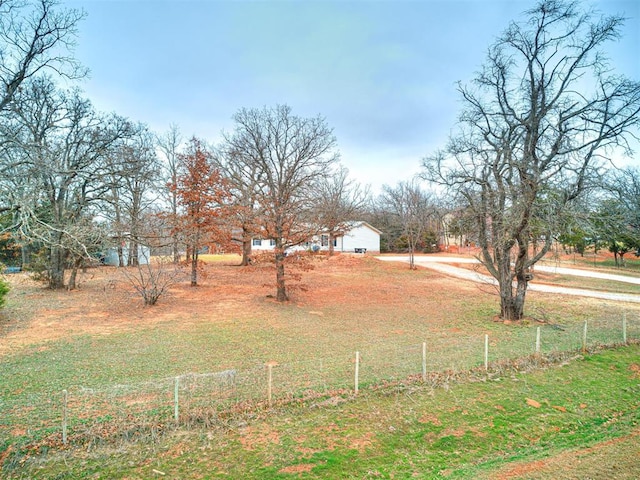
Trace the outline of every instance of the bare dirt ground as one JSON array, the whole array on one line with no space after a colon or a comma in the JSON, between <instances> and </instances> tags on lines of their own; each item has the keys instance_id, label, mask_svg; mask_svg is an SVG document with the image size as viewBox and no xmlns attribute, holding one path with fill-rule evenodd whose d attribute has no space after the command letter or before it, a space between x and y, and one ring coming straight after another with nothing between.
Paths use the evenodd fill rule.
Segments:
<instances>
[{"instance_id":1,"label":"bare dirt ground","mask_svg":"<svg viewBox=\"0 0 640 480\"><path fill-rule=\"evenodd\" d=\"M173 328L187 328L195 322L222 321L232 315L239 318L265 311L270 313L275 303L275 270L271 264L260 264L248 267L235 267L236 258L225 262L205 264L200 273L198 287L190 287L186 270L181 280L154 307L145 307L142 300L127 281L122 269L111 267L88 268L80 277L79 288L73 291L51 291L24 273L6 276L12 285L7 304L0 315L0 355L30 345L77 335L103 335L134 330L162 323L171 323ZM402 265L387 264L368 257L343 254L328 258L323 256L311 259L311 269L297 267L288 269L292 275L301 274L300 280L289 278L288 291L292 305L299 306L309 312L321 315L325 309L335 310L341 305L351 309L357 309L366 291L366 304L392 309L399 304L400 291L404 299L425 297L425 280L402 282L403 275L412 273ZM444 294L469 296L482 295L473 284L463 285L456 279L429 272L429 299L421 298L425 302L441 302ZM445 323L449 318L445 315L440 318L434 317L434 329L439 321ZM424 308L424 304L416 304L416 308Z\"/></svg>"},{"instance_id":2,"label":"bare dirt ground","mask_svg":"<svg viewBox=\"0 0 640 480\"><path fill-rule=\"evenodd\" d=\"M76 335L104 335L148 327L161 323L172 324L171 328L187 328L195 322L222 321L232 315L240 318L265 312L273 317L275 272L271 263L261 263L248 267L236 267L239 258L229 257L223 262L213 262L203 265L197 288L189 287L186 269L180 281L154 307L145 307L120 268L110 267L90 268L80 275L79 288L73 291L50 291L24 273L6 276L12 286L7 305L0 314L0 355L22 347ZM292 304L313 314L322 315L325 310L334 312L343 306L345 310L371 312L372 306L391 314L399 309L429 312L430 329L455 329L452 320L457 308L471 298L488 298L489 302L497 303L497 298L486 297L495 294L490 286L481 286L430 270L421 272L417 279L402 263L382 262L368 256L341 254L331 257L321 256L310 258L310 268L298 265L289 269L288 289ZM603 300L580 299L578 308L602 308ZM379 324L370 324L368 328L378 328Z\"/></svg>"}]
</instances>

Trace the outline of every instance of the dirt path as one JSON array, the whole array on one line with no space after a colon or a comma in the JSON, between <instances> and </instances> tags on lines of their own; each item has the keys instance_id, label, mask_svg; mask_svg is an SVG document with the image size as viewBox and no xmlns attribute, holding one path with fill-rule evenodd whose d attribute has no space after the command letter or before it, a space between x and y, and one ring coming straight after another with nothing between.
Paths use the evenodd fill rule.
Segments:
<instances>
[{"instance_id":1,"label":"dirt path","mask_svg":"<svg viewBox=\"0 0 640 480\"><path fill-rule=\"evenodd\" d=\"M435 256L426 257L416 256L414 260L416 264L451 276L489 285L497 285L497 281L492 277L467 269L454 266L448 263L467 264L479 263L476 259L457 257ZM614 293L603 291L588 290L548 285L542 285L530 283L528 287L529 291L578 296L624 302L640 303L640 295ZM640 278L574 269L556 267L536 266L536 270L554 273L604 279L624 282L640 284ZM408 263L408 256L379 256L375 258L384 261Z\"/></svg>"}]
</instances>

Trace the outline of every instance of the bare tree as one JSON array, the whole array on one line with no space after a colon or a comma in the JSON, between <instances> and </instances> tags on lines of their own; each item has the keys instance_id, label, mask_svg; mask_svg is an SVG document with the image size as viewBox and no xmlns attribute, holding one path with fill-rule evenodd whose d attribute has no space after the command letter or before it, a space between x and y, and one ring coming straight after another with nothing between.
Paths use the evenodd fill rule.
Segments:
<instances>
[{"instance_id":1,"label":"bare tree","mask_svg":"<svg viewBox=\"0 0 640 480\"><path fill-rule=\"evenodd\" d=\"M135 135L122 141L119 145L112 149L113 153L107 158L107 168L110 172L110 188L105 200L109 207L109 212L113 233L116 239L120 267L126 265L134 266L138 264L139 245L143 244L148 246L149 242L144 240L147 234L142 221L157 201L157 181L159 174L159 167L155 149L155 142L151 134L144 125L137 125L135 129ZM126 243L128 254L125 262L123 247Z\"/></svg>"},{"instance_id":2,"label":"bare tree","mask_svg":"<svg viewBox=\"0 0 640 480\"><path fill-rule=\"evenodd\" d=\"M416 268L414 258L415 251L431 221L437 214L430 194L422 190L417 182L399 182L396 187L383 186L383 193L379 200L382 209L395 218L395 223L401 227L402 236L406 239L409 256L409 266L412 270Z\"/></svg>"},{"instance_id":3,"label":"bare tree","mask_svg":"<svg viewBox=\"0 0 640 480\"><path fill-rule=\"evenodd\" d=\"M167 132L161 136L157 136L157 143L163 158L162 175L165 184L165 188L161 190L166 193L166 199L170 206L170 212L169 219L173 218L177 218L178 208L178 199L176 189L177 180L180 168L180 156L179 152L182 144L182 138L178 125L172 124ZM178 263L180 259L180 247L179 233L176 228L172 228L171 248L174 263Z\"/></svg>"},{"instance_id":4,"label":"bare tree","mask_svg":"<svg viewBox=\"0 0 640 480\"><path fill-rule=\"evenodd\" d=\"M328 174L333 163L338 160L335 137L322 117L304 118L293 115L290 107L281 105L274 108L252 109L241 109L234 117L236 125L234 134L225 136L229 151L233 152L235 160L246 165L248 172L255 168L257 183L257 202L261 211L261 237L275 240L275 252L277 301L287 301L284 260L287 248L303 243L317 232L317 226L312 222L313 194L315 185Z\"/></svg>"},{"instance_id":5,"label":"bare tree","mask_svg":"<svg viewBox=\"0 0 640 480\"><path fill-rule=\"evenodd\" d=\"M627 149L630 130L637 127L640 104L640 84L611 74L601 49L607 42L618 38L623 19L619 16L601 17L590 11L581 11L578 1L569 3L559 0L544 0L526 13L526 20L521 23L512 23L490 48L485 64L470 86L459 86L465 107L461 115L461 132L451 140L448 150L424 160L424 177L451 187L452 193L459 196L472 212L481 250L480 260L498 281L502 318L517 320L523 318L525 298L531 267L551 249L555 221L566 207L588 189L607 156L615 148ZM542 247L532 254L531 246L541 240Z\"/></svg>"},{"instance_id":6,"label":"bare tree","mask_svg":"<svg viewBox=\"0 0 640 480\"><path fill-rule=\"evenodd\" d=\"M334 253L334 239L345 231L351 223L359 219L369 201L369 189L361 186L348 178L349 172L347 168L341 166L329 176L321 178L316 187L315 212L320 229L328 235L329 256Z\"/></svg>"},{"instance_id":7,"label":"bare tree","mask_svg":"<svg viewBox=\"0 0 640 480\"><path fill-rule=\"evenodd\" d=\"M0 111L5 110L23 82L42 72L54 73L71 79L80 78L86 75L86 70L70 55L75 45L78 24L85 16L84 12L73 9L60 9L56 0L0 0L0 84L2 88L0 95Z\"/></svg>"},{"instance_id":8,"label":"bare tree","mask_svg":"<svg viewBox=\"0 0 640 480\"><path fill-rule=\"evenodd\" d=\"M46 246L49 250L49 286L53 289L64 288L64 268L70 263L76 269L80 259L90 255L88 246L94 244L95 230L91 223L98 210L92 210L102 199L108 187L105 177L105 157L119 140L131 135L133 130L129 122L115 115L103 116L95 112L89 101L83 98L77 90L59 91L48 78L36 78L20 91L12 105L13 122L3 125L5 137L14 153L12 157L3 157L5 171L11 170L22 174L20 195L14 197L15 204L11 205L16 219L16 226L23 236Z\"/></svg>"},{"instance_id":9,"label":"bare tree","mask_svg":"<svg viewBox=\"0 0 640 480\"><path fill-rule=\"evenodd\" d=\"M604 185L609 197L602 201L599 210L600 214L596 224L598 235L602 240L607 241L609 250L614 254L616 266L625 266L624 257L625 253L633 251L640 256L640 171L632 166L621 169L617 169L612 172L605 181Z\"/></svg>"},{"instance_id":10,"label":"bare tree","mask_svg":"<svg viewBox=\"0 0 640 480\"><path fill-rule=\"evenodd\" d=\"M252 239L261 234L260 220L261 210L258 202L259 194L259 184L260 180L259 167L257 163L242 161L238 154L230 144L226 143L222 147L221 151L217 157L217 163L229 183L230 191L234 207L233 212L235 219L235 226L232 237L233 241L240 244L242 257L240 266L248 266L252 252Z\"/></svg>"},{"instance_id":11,"label":"bare tree","mask_svg":"<svg viewBox=\"0 0 640 480\"><path fill-rule=\"evenodd\" d=\"M625 213L626 221L630 228L634 230L639 237L640 235L640 169L636 167L626 167L626 168L615 170L606 182L606 188L620 203L622 208Z\"/></svg>"}]
</instances>

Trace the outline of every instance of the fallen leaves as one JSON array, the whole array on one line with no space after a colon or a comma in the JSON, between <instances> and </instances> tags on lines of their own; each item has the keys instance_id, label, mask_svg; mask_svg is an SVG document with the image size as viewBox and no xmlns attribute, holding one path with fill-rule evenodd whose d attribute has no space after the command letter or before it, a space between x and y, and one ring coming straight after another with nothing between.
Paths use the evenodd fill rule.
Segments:
<instances>
[{"instance_id":1,"label":"fallen leaves","mask_svg":"<svg viewBox=\"0 0 640 480\"><path fill-rule=\"evenodd\" d=\"M534 408L538 409L542 407L541 403L535 400L530 398L526 398L526 404ZM551 409L552 408L560 412L567 412L567 411L566 407L557 405L551 405ZM548 401L545 400L545 404L549 405Z\"/></svg>"},{"instance_id":2,"label":"fallen leaves","mask_svg":"<svg viewBox=\"0 0 640 480\"><path fill-rule=\"evenodd\" d=\"M526 401L527 405L528 405L535 408L540 408L541 406L541 404L535 400L528 398L526 398Z\"/></svg>"}]
</instances>

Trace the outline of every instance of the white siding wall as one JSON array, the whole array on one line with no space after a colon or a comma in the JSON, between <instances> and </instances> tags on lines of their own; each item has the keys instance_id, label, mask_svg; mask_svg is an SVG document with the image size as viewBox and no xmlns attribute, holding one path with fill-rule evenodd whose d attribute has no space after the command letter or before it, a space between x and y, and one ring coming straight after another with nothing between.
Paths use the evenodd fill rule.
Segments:
<instances>
[{"instance_id":1,"label":"white siding wall","mask_svg":"<svg viewBox=\"0 0 640 480\"><path fill-rule=\"evenodd\" d=\"M272 251L275 249L275 245L271 245L271 243L270 239L261 239L261 245L257 245L253 244L254 240L252 240L252 250L255 251Z\"/></svg>"},{"instance_id":2,"label":"white siding wall","mask_svg":"<svg viewBox=\"0 0 640 480\"><path fill-rule=\"evenodd\" d=\"M365 248L369 252L380 252L380 234L363 224L359 224L344 235L342 245L342 251L348 252L352 251L356 248Z\"/></svg>"},{"instance_id":3,"label":"white siding wall","mask_svg":"<svg viewBox=\"0 0 640 480\"><path fill-rule=\"evenodd\" d=\"M116 248L109 248L105 254L104 263L105 265L114 266L118 266L119 262L118 252ZM150 256L150 251L149 247L138 245L138 260L139 264L144 265L149 263ZM126 266L128 262L129 254L129 248L124 246L123 251L123 260Z\"/></svg>"}]
</instances>

